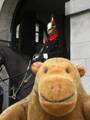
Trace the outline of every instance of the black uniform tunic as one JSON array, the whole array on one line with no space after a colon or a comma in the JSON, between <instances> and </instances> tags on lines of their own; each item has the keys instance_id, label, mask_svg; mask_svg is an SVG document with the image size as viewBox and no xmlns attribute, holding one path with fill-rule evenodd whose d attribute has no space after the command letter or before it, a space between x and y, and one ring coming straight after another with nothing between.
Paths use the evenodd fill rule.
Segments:
<instances>
[{"instance_id":1,"label":"black uniform tunic","mask_svg":"<svg viewBox=\"0 0 90 120\"><path fill-rule=\"evenodd\" d=\"M50 58L57 57L61 57L68 58L68 55L66 45L64 41L65 40L62 40L60 36L56 35L58 36L54 38L55 39L49 40L47 41L41 49L38 55L37 53L37 57L38 56L36 59L35 58L33 62L40 61L44 62L46 59L44 59L43 54L44 53L46 53L48 56L48 60Z\"/></svg>"},{"instance_id":2,"label":"black uniform tunic","mask_svg":"<svg viewBox=\"0 0 90 120\"><path fill-rule=\"evenodd\" d=\"M40 52L40 54L47 53L48 54L48 58L57 57L61 57L68 58L68 56L65 42L59 37L61 36L56 37L54 40L50 41L50 39L43 47ZM42 57L43 60L42 61L45 59L43 58Z\"/></svg>"}]
</instances>

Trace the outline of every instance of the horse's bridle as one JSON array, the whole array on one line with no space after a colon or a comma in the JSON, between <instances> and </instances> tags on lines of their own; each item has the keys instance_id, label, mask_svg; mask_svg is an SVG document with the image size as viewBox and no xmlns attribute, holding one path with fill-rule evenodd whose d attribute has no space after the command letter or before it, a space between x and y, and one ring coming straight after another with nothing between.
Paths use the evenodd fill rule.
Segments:
<instances>
[{"instance_id":1,"label":"horse's bridle","mask_svg":"<svg viewBox=\"0 0 90 120\"><path fill-rule=\"evenodd\" d=\"M27 83L30 78L31 78L32 74L29 75L27 79L25 79L27 75L27 72L30 70L31 60L30 60L26 71L23 72L18 74L11 77L10 77L3 79L0 77L0 82L4 82L4 84L6 84L8 86L5 82L6 80L14 78L19 76L25 74L24 77L16 91L17 92L13 92L13 95L11 96L7 96L10 98L14 99L15 101L16 97L16 96L20 89L23 85L23 83ZM14 88L13 86L8 92L12 90L14 91ZM34 83L32 83L28 86L30 86ZM5 93L5 95L6 95L6 94Z\"/></svg>"}]
</instances>

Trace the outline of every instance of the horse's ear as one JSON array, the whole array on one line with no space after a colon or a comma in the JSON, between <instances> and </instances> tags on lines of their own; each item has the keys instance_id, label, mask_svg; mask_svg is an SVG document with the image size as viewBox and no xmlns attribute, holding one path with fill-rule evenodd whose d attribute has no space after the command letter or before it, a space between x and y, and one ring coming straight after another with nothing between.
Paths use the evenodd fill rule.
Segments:
<instances>
[{"instance_id":1,"label":"horse's ear","mask_svg":"<svg viewBox=\"0 0 90 120\"><path fill-rule=\"evenodd\" d=\"M36 62L31 65L31 69L34 74L36 74L38 70L43 63L41 62Z\"/></svg>"},{"instance_id":2,"label":"horse's ear","mask_svg":"<svg viewBox=\"0 0 90 120\"><path fill-rule=\"evenodd\" d=\"M81 78L85 73L85 68L81 65L77 65L76 67L80 75Z\"/></svg>"}]
</instances>

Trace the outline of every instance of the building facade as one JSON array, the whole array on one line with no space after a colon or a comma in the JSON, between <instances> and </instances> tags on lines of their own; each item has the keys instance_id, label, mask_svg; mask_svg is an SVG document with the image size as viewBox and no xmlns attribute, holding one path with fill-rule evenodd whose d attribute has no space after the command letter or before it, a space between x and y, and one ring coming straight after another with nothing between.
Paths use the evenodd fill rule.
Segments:
<instances>
[{"instance_id":1,"label":"building facade","mask_svg":"<svg viewBox=\"0 0 90 120\"><path fill-rule=\"evenodd\" d=\"M41 12L39 8L37 14L40 17L45 18L46 15L53 11L58 17L59 16L60 20L61 21L58 20L58 24L60 22L60 27L60 32L63 33L62 30L64 27L65 31L64 29L65 34L64 35L64 39L65 37L70 50L69 52L70 56L70 60L77 65L78 64L80 64L84 66L86 70L85 76L83 77L82 78L82 84L83 84L86 91L90 94L90 57L90 0L73 0L67 1L64 3L62 2L63 0L60 3L60 0L59 1L59 3L63 6L62 9L59 9L59 7L58 0L56 3L58 7L57 8L53 10L53 8L52 7L51 11L47 10L46 6L44 5L43 4L41 0L39 0L42 4L43 5L41 8L43 11L42 7L44 8L44 13ZM0 38L0 43L1 43L5 44L9 46L11 43L11 27L13 14L15 14L15 9L17 5L18 2L22 0L2 0L4 1L0 1ZM35 0L35 4L31 4L33 5L31 6L36 5L40 6L40 3L38 4L37 2L37 5ZM7 104L3 104L5 105L4 108L8 106L8 101L7 103L5 102ZM63 19L64 18L65 23L62 27ZM65 11L65 15L63 12L63 15L62 14L60 11ZM48 7L50 7L51 2L50 4L49 2ZM46 0L47 3L45 3L47 6L48 1ZM4 78L6 72L5 72L3 76ZM29 6L28 3L27 1L27 6ZM6 77L8 76L6 73ZM25 8L24 13L26 10ZM31 7L30 5L29 9ZM35 7L31 8L34 9L34 8ZM60 17L63 16L65 16L64 17ZM48 21L47 19L46 23ZM57 20L58 18L57 16ZM53 5L54 7L54 4Z\"/></svg>"},{"instance_id":2,"label":"building facade","mask_svg":"<svg viewBox=\"0 0 90 120\"><path fill-rule=\"evenodd\" d=\"M82 82L84 86L84 87L88 94L90 94L90 46L89 48L90 44L90 1L88 0L71 0L65 3L65 15L70 17L70 46L71 60L76 64L80 64L84 66L86 70L85 76L83 77L82 78Z\"/></svg>"}]
</instances>

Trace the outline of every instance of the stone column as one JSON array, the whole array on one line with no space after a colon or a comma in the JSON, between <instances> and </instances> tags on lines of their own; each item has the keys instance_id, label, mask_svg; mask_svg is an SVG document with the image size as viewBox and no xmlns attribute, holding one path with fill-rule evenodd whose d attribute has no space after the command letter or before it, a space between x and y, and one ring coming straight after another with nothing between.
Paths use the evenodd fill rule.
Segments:
<instances>
[{"instance_id":1,"label":"stone column","mask_svg":"<svg viewBox=\"0 0 90 120\"><path fill-rule=\"evenodd\" d=\"M5 1L6 0L1 0L0 3L0 12L1 12L3 5Z\"/></svg>"},{"instance_id":2,"label":"stone column","mask_svg":"<svg viewBox=\"0 0 90 120\"><path fill-rule=\"evenodd\" d=\"M11 37L10 30L11 22L13 14L15 8L17 3L18 3L19 0L1 0L0 3L0 43L1 43L5 44L9 46L9 44L11 41ZM7 108L8 106L8 92L5 91L8 91L8 85L7 87L4 83L0 83L2 86L4 90L4 97L3 106L3 110ZM0 73L0 75L4 80L4 78L8 78L8 75L6 70L4 66L3 65L3 69ZM8 84L8 80L6 83ZM4 1L4 5L3 3Z\"/></svg>"},{"instance_id":3,"label":"stone column","mask_svg":"<svg viewBox=\"0 0 90 120\"><path fill-rule=\"evenodd\" d=\"M2 42L6 44L10 42L11 40L11 36L10 32L11 22L13 14L15 8L17 3L18 3L19 0L3 0L1 1L3 6L4 7L1 6L0 8L2 8L0 12L0 42ZM3 3L4 1L4 5Z\"/></svg>"},{"instance_id":4,"label":"stone column","mask_svg":"<svg viewBox=\"0 0 90 120\"><path fill-rule=\"evenodd\" d=\"M80 64L84 66L86 70L85 76L83 77L82 78L82 82L84 87L86 91L86 92L90 94L90 0L70 0L70 1L65 3L65 14L66 16L70 16L70 47L71 57L71 61L72 61L76 64Z\"/></svg>"}]
</instances>

